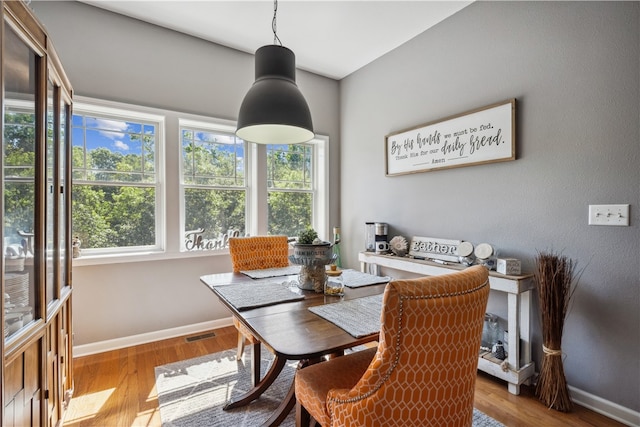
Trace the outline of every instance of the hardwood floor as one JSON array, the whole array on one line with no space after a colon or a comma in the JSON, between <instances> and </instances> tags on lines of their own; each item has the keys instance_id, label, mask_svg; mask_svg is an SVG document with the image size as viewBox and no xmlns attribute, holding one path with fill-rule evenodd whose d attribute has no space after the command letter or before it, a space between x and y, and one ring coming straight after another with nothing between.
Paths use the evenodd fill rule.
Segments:
<instances>
[{"instance_id":1,"label":"hardwood floor","mask_svg":"<svg viewBox=\"0 0 640 427\"><path fill-rule=\"evenodd\" d=\"M154 367L236 347L236 328L227 327L213 331L216 335L207 337L203 334L166 340L74 359L75 391L65 416L64 427L94 426L107 427L136 426L161 426L155 384ZM475 397L475 407L508 426L528 427L593 426L603 427L623 425L585 408L576 405L572 413L566 414L547 409L535 398L531 387L523 386L520 396L509 394L505 383L479 372Z\"/></svg>"}]
</instances>

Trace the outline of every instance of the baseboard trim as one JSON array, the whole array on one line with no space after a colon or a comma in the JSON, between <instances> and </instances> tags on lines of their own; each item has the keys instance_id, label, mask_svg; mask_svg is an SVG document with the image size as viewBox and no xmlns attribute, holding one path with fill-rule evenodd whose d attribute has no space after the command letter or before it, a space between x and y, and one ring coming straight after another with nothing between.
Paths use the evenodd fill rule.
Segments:
<instances>
[{"instance_id":1,"label":"baseboard trim","mask_svg":"<svg viewBox=\"0 0 640 427\"><path fill-rule=\"evenodd\" d=\"M610 418L626 425L634 427L640 427L640 413L620 405L584 391L571 386L569 386L570 394L573 402Z\"/></svg>"},{"instance_id":2,"label":"baseboard trim","mask_svg":"<svg viewBox=\"0 0 640 427\"><path fill-rule=\"evenodd\" d=\"M75 346L73 348L73 354L74 358L134 346L176 337L198 333L232 325L232 317L210 321L168 329L130 336Z\"/></svg>"}]
</instances>

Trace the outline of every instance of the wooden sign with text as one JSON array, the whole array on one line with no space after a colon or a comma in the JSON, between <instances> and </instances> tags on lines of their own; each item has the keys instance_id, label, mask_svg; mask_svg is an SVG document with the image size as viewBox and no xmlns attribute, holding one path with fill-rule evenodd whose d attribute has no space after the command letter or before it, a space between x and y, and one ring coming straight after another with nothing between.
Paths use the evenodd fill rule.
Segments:
<instances>
[{"instance_id":1,"label":"wooden sign with text","mask_svg":"<svg viewBox=\"0 0 640 427\"><path fill-rule=\"evenodd\" d=\"M410 247L409 255L416 258L458 262L458 247L462 241L458 240L413 236Z\"/></svg>"},{"instance_id":2,"label":"wooden sign with text","mask_svg":"<svg viewBox=\"0 0 640 427\"><path fill-rule=\"evenodd\" d=\"M425 125L389 135L385 138L386 160L386 176L391 176L488 163L515 160L515 98L506 101L435 121Z\"/></svg>"}]
</instances>

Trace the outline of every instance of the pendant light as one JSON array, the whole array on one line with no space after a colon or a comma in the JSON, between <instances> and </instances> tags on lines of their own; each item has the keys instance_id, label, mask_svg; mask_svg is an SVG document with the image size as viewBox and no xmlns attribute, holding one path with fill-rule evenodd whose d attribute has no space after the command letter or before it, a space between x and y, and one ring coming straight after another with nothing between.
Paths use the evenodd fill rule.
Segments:
<instances>
[{"instance_id":1,"label":"pendant light","mask_svg":"<svg viewBox=\"0 0 640 427\"><path fill-rule=\"evenodd\" d=\"M291 50L283 46L276 33L277 0L275 0L272 27L274 35L274 44L261 47L255 52L255 81L245 96L240 108L236 133L238 137L246 141L264 144L293 144L307 142L314 137L313 126L310 112L306 101L296 84L295 77L295 55Z\"/></svg>"}]
</instances>

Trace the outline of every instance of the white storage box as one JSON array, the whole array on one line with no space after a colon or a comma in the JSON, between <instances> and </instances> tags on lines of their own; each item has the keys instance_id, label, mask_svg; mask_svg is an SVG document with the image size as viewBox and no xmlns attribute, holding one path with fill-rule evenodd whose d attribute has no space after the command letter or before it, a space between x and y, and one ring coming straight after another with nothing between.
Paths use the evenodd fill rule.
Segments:
<instances>
[{"instance_id":1,"label":"white storage box","mask_svg":"<svg viewBox=\"0 0 640 427\"><path fill-rule=\"evenodd\" d=\"M496 272L507 275L521 275L521 261L517 259L511 258L506 258L502 259L497 259L497 263Z\"/></svg>"}]
</instances>

